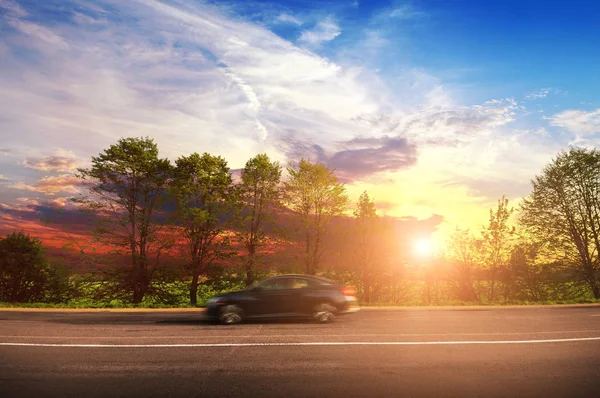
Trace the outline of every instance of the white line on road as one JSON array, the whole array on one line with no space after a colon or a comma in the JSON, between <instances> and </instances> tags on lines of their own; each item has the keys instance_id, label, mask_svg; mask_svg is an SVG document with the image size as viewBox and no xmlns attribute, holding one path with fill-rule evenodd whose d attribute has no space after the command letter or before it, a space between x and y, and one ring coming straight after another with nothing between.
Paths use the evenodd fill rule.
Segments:
<instances>
[{"instance_id":1,"label":"white line on road","mask_svg":"<svg viewBox=\"0 0 600 398\"><path fill-rule=\"evenodd\" d=\"M484 345L507 344L529 344L552 343L593 341L600 341L600 337L589 337L587 338L551 339L541 340L514 340L460 341L432 341L410 342L406 341L398 342L312 342L283 342L279 343L275 342L259 343L213 343L183 344L63 344L41 343L0 343L0 346L48 347L85 348L184 348L207 347L254 347L277 346L362 346L423 345Z\"/></svg>"}]
</instances>

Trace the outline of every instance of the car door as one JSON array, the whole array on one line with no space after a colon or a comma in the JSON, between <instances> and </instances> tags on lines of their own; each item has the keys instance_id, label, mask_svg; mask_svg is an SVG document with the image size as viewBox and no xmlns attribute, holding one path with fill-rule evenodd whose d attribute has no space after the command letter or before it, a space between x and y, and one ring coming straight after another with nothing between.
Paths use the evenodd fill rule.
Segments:
<instances>
[{"instance_id":1,"label":"car door","mask_svg":"<svg viewBox=\"0 0 600 398\"><path fill-rule=\"evenodd\" d=\"M281 302L282 309L285 313L297 315L310 313L310 309L312 300L311 296L311 292L314 287L314 283L307 278L297 277L290 277L289 279L287 293Z\"/></svg>"},{"instance_id":2,"label":"car door","mask_svg":"<svg viewBox=\"0 0 600 398\"><path fill-rule=\"evenodd\" d=\"M285 303L290 290L288 287L290 282L288 278L273 278L260 284L256 294L256 301L254 313L259 316L276 315L285 313L287 305Z\"/></svg>"}]
</instances>

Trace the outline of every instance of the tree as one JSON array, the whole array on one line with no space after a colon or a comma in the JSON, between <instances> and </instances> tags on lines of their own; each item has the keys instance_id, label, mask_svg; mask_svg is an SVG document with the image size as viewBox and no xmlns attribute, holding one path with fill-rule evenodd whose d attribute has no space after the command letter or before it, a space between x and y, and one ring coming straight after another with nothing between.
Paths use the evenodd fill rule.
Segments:
<instances>
[{"instance_id":1,"label":"tree","mask_svg":"<svg viewBox=\"0 0 600 398\"><path fill-rule=\"evenodd\" d=\"M17 302L21 303L28 302L54 302L67 301L69 293L68 276L60 270L49 265L45 257L41 242L37 239L20 232L0 238L0 301Z\"/></svg>"},{"instance_id":2,"label":"tree","mask_svg":"<svg viewBox=\"0 0 600 398\"><path fill-rule=\"evenodd\" d=\"M467 302L474 301L480 301L480 298L473 286L473 281L474 273L477 271L480 258L481 248L481 241L475 238L468 229L456 229L449 239L448 255L450 260L454 267L455 276L458 283L458 291L460 299Z\"/></svg>"},{"instance_id":3,"label":"tree","mask_svg":"<svg viewBox=\"0 0 600 398\"><path fill-rule=\"evenodd\" d=\"M380 250L380 242L383 237L377 233L378 223L379 219L376 213L376 208L374 203L365 190L359 198L358 204L354 212L354 216L356 220L356 239L353 251L355 252L355 260L358 264L359 273L363 287L364 300L368 303L371 302L371 290L374 274L374 270Z\"/></svg>"},{"instance_id":4,"label":"tree","mask_svg":"<svg viewBox=\"0 0 600 398\"><path fill-rule=\"evenodd\" d=\"M320 163L314 164L307 160L302 159L297 165L288 167L289 180L284 183L286 204L299 215L302 223L302 231L304 235L305 251L305 269L307 274L315 274L318 270L324 249L323 240L326 229L333 217L341 215L348 205L348 198L346 194L344 185L339 182L333 170Z\"/></svg>"},{"instance_id":5,"label":"tree","mask_svg":"<svg viewBox=\"0 0 600 398\"><path fill-rule=\"evenodd\" d=\"M541 175L535 177L533 181L533 191L522 203L519 221L537 238L546 241L556 256L563 257L578 272L580 279L586 283L596 299L600 298L600 153L595 149L571 148L562 152L544 168Z\"/></svg>"},{"instance_id":6,"label":"tree","mask_svg":"<svg viewBox=\"0 0 600 398\"><path fill-rule=\"evenodd\" d=\"M154 273L158 267L161 256L166 248L164 236L160 236L164 225L157 218L166 199L166 190L172 171L172 167L168 159L159 158L158 147L151 138L123 138L96 157L92 157L92 166L88 169L79 169L78 175L89 188L89 194L75 200L96 215L99 223L95 231L100 240L114 247L117 253L127 252L131 259L129 268L119 273L120 285L129 292L131 300L134 304L141 303L150 287ZM151 254L155 255L153 264L151 264Z\"/></svg>"},{"instance_id":7,"label":"tree","mask_svg":"<svg viewBox=\"0 0 600 398\"><path fill-rule=\"evenodd\" d=\"M268 242L265 226L272 218L274 208L280 203L281 197L280 181L281 177L281 168L278 162L272 162L266 154L259 154L247 162L241 173L241 181L237 186L237 196L241 207L237 219L239 228L237 236L246 253L245 266L245 279L246 285L250 285L254 282L256 275L256 265L260 250L266 246Z\"/></svg>"},{"instance_id":8,"label":"tree","mask_svg":"<svg viewBox=\"0 0 600 398\"><path fill-rule=\"evenodd\" d=\"M483 259L490 272L490 280L489 301L493 302L495 298L495 287L497 280L498 274L507 264L510 257L511 247L511 239L514 233L515 229L508 224L510 218L514 210L508 207L508 200L503 196L498 200L498 204L496 210L490 208L490 217L488 226L482 232L482 248L484 257Z\"/></svg>"},{"instance_id":9,"label":"tree","mask_svg":"<svg viewBox=\"0 0 600 398\"><path fill-rule=\"evenodd\" d=\"M544 269L544 265L540 260L540 252L543 245L526 239L521 239L512 250L508 264L515 283L512 284L511 288L517 287L517 294L527 300L539 301L547 299L547 293L545 289L545 280L549 276L545 274L550 270Z\"/></svg>"},{"instance_id":10,"label":"tree","mask_svg":"<svg viewBox=\"0 0 600 398\"><path fill-rule=\"evenodd\" d=\"M226 160L219 156L215 156L205 153L201 156L197 152L187 156L183 156L176 160L176 166L172 188L177 204L177 209L175 215L176 224L184 241L184 251L188 259L188 267L192 277L190 288L190 303L195 306L197 302L197 291L200 277L214 261L228 255L229 242L225 233L223 220L227 215L227 198L231 187L232 179Z\"/></svg>"}]
</instances>

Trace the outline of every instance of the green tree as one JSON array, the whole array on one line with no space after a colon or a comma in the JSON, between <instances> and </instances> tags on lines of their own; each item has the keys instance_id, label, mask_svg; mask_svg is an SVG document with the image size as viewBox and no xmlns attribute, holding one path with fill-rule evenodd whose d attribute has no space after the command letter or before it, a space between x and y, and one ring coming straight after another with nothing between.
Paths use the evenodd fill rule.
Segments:
<instances>
[{"instance_id":1,"label":"green tree","mask_svg":"<svg viewBox=\"0 0 600 398\"><path fill-rule=\"evenodd\" d=\"M318 270L324 249L324 236L327 228L333 217L341 215L348 205L348 198L346 194L344 185L340 183L333 170L320 163L315 164L303 158L296 166L292 165L288 167L289 180L284 183L285 191L285 203L300 216L305 247L305 269L307 274L315 274Z\"/></svg>"},{"instance_id":2,"label":"green tree","mask_svg":"<svg viewBox=\"0 0 600 398\"><path fill-rule=\"evenodd\" d=\"M256 279L256 265L259 258L259 253L268 243L268 238L264 227L272 220L275 208L280 204L281 198L280 180L281 176L281 167L278 162L272 162L266 154L259 154L248 161L241 173L241 181L237 186L237 196L240 206L237 221L239 229L236 235L246 254L244 264L246 285L251 285Z\"/></svg>"},{"instance_id":3,"label":"green tree","mask_svg":"<svg viewBox=\"0 0 600 398\"><path fill-rule=\"evenodd\" d=\"M536 176L532 182L534 191L522 202L519 221L536 238L547 242L554 255L560 257L573 266L579 278L587 284L596 299L600 298L600 152L595 149L571 148L562 152L544 168L541 175Z\"/></svg>"},{"instance_id":4,"label":"green tree","mask_svg":"<svg viewBox=\"0 0 600 398\"><path fill-rule=\"evenodd\" d=\"M17 302L21 303L28 302L55 302L66 301L69 297L68 275L62 270L51 266L46 259L41 242L37 239L20 232L10 234L0 240L0 301Z\"/></svg>"},{"instance_id":5,"label":"green tree","mask_svg":"<svg viewBox=\"0 0 600 398\"><path fill-rule=\"evenodd\" d=\"M231 189L232 178L226 160L219 156L214 156L207 153L201 155L194 153L189 156L183 156L176 160L176 166L172 188L177 204L175 215L176 224L184 241L184 251L188 260L188 267L192 277L190 285L190 303L195 306L197 302L197 294L200 277L206 273L208 267L216 260L229 255L229 243L224 226L224 220L229 216L227 199Z\"/></svg>"},{"instance_id":6,"label":"green tree","mask_svg":"<svg viewBox=\"0 0 600 398\"><path fill-rule=\"evenodd\" d=\"M490 209L490 216L489 223L486 228L482 231L482 242L483 260L489 271L490 282L489 301L493 302L495 298L495 290L498 274L505 269L509 259L512 248L512 240L515 229L509 225L509 220L514 210L508 207L508 200L503 196L498 201L496 209Z\"/></svg>"},{"instance_id":7,"label":"green tree","mask_svg":"<svg viewBox=\"0 0 600 398\"><path fill-rule=\"evenodd\" d=\"M158 147L151 138L123 138L96 157L92 157L92 166L88 169L79 169L78 177L89 187L89 193L75 200L97 216L98 225L95 231L100 241L114 247L117 253L128 253L131 259L130 268L118 273L120 285L129 292L131 301L135 304L140 304L151 286L154 273L158 268L160 258L167 247L168 240L162 235L164 224L156 218L163 212L163 205L167 197L166 191L172 172L172 167L168 159L159 158ZM153 254L155 261L150 261Z\"/></svg>"},{"instance_id":8,"label":"green tree","mask_svg":"<svg viewBox=\"0 0 600 398\"><path fill-rule=\"evenodd\" d=\"M526 239L522 239L516 243L511 253L508 264L510 269L509 270L513 277L513 283L510 287L519 298L527 300L539 301L547 299L547 293L545 283L548 276L549 270L545 268L543 263L540 258L540 253L543 245Z\"/></svg>"}]
</instances>

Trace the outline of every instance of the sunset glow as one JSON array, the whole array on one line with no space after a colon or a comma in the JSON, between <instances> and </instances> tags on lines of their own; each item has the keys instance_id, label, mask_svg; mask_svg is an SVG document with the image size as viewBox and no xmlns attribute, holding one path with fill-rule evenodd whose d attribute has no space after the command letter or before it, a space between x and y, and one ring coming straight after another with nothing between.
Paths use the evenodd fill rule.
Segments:
<instances>
[{"instance_id":1,"label":"sunset glow","mask_svg":"<svg viewBox=\"0 0 600 398\"><path fill-rule=\"evenodd\" d=\"M414 246L414 250L416 254L420 257L429 257L433 255L434 253L434 246L432 241L428 239L420 239L415 242Z\"/></svg>"}]
</instances>

